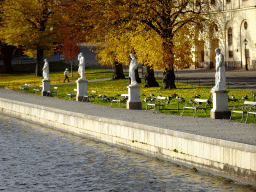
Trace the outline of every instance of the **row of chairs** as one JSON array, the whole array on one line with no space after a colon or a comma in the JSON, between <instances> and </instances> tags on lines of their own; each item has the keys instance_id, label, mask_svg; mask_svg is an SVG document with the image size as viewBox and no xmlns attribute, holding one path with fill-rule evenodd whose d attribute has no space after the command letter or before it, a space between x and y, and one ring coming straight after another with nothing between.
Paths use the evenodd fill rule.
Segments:
<instances>
[{"instance_id":1,"label":"row of chairs","mask_svg":"<svg viewBox=\"0 0 256 192\"><path fill-rule=\"evenodd\" d=\"M97 95L96 96L97 92L98 91L92 90L90 94L88 95L84 95L82 99L83 103L85 101L87 102L91 99L89 98L94 98L94 102L95 100L95 99ZM69 99L69 100L76 96L77 89L72 89L74 90L70 93L66 93L66 98L64 99Z\"/></svg>"},{"instance_id":2,"label":"row of chairs","mask_svg":"<svg viewBox=\"0 0 256 192\"><path fill-rule=\"evenodd\" d=\"M53 89L52 89L48 91L47 90L46 96L53 96L53 94L54 94L58 95L57 94L58 87L53 87ZM38 87L33 89L33 93L37 94L41 92L42 92L42 85L38 86Z\"/></svg>"},{"instance_id":3,"label":"row of chairs","mask_svg":"<svg viewBox=\"0 0 256 192\"><path fill-rule=\"evenodd\" d=\"M253 115L254 117L254 121L255 123L256 107L256 102L254 101L244 101L243 105L239 105L230 107L228 107L232 109L231 111L230 120L232 119L232 115L236 113L240 114L242 115L240 123L241 122L242 122L244 118L245 114L246 116L245 124L247 122L249 115ZM207 107L211 108L211 102L209 99L205 99L195 98L193 101L191 100L183 106L182 117L186 110L192 110L193 112L193 116L195 117L197 111L200 110L204 110L205 112L206 118L207 116ZM158 107L159 110L165 110L166 99L167 101L168 97L157 96L156 98L156 102L154 103L147 103L146 110L150 107L153 106L155 110ZM176 102L179 103L179 101ZM177 108L179 108L178 105ZM179 99L181 98L176 98Z\"/></svg>"},{"instance_id":4,"label":"row of chairs","mask_svg":"<svg viewBox=\"0 0 256 192\"><path fill-rule=\"evenodd\" d=\"M249 115L253 115L254 117L254 121L255 123L256 107L256 102L254 101L244 101L243 105L240 105L232 107L230 119L231 120L233 114L237 113L242 115L240 122L242 122L244 118L245 113L246 114L246 118L245 122L246 124L249 116Z\"/></svg>"},{"instance_id":5,"label":"row of chairs","mask_svg":"<svg viewBox=\"0 0 256 192\"><path fill-rule=\"evenodd\" d=\"M53 87L53 89L49 90L48 92L47 90L46 96L52 96L53 94L57 94L58 87ZM39 85L39 86L33 89L33 93L36 94L41 93L42 91L42 85ZM19 87L20 89L25 90L29 90L30 84L26 84L25 82L24 86Z\"/></svg>"},{"instance_id":6,"label":"row of chairs","mask_svg":"<svg viewBox=\"0 0 256 192\"><path fill-rule=\"evenodd\" d=\"M192 110L193 112L194 118L195 116L197 111L200 110L204 110L207 118L207 112L206 114L207 106L212 103L207 99L203 99L195 98L195 100L194 101L190 100L189 102L185 104L183 108L182 115L183 116L184 111L187 110ZM165 112L165 105L170 103L169 102L170 98L167 97L157 96L155 102L156 103L147 103L146 108L147 111L149 107L154 107L154 109L157 109L157 106L159 110L164 110ZM181 103L185 103L185 99L181 97L176 97L177 108L177 112L179 112L179 104ZM176 110L175 108L174 110Z\"/></svg>"},{"instance_id":7,"label":"row of chairs","mask_svg":"<svg viewBox=\"0 0 256 192\"><path fill-rule=\"evenodd\" d=\"M200 94L199 97L195 96L194 100L189 100L189 102L185 103L185 99L181 97L178 97L176 94L171 97L168 97L158 96L155 98L149 97L142 100L142 101L147 102L146 106L146 110L152 108L165 111L165 106L169 104L170 104L170 100L176 99L177 107L177 109L173 109L173 110L177 110L178 113L179 111L179 104L184 103L186 104L183 106L182 115L181 113L182 117L184 113L187 110L193 110L193 114L194 118L198 110L204 110L206 116L207 118L207 111L208 105L210 110L212 102L208 99L200 99ZM241 122L243 121L245 113L247 115L245 123L247 122L249 114L250 115L254 115L254 121L255 123L256 107L256 102L250 101L245 101L242 105L230 107L231 109L232 107L230 119L231 120L233 114L236 113L242 114ZM114 103L118 103L120 108L121 104L126 102L128 98L128 94L122 94L120 95L116 95L116 97L109 100L111 103L111 107ZM90 99L94 98L94 102L97 95L97 91L93 90L92 90L90 94L85 96L84 96L82 101L86 101L87 103ZM74 89L72 93L67 93L66 97L67 96L70 99L76 96L75 92L78 90ZM230 101L234 101L233 97ZM101 96L103 101L103 96Z\"/></svg>"}]
</instances>

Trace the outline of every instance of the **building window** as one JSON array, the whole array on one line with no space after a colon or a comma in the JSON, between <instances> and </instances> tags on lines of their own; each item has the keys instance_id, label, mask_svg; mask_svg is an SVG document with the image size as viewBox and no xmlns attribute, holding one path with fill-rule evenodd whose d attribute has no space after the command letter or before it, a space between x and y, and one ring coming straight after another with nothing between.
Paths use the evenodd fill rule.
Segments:
<instances>
[{"instance_id":1,"label":"building window","mask_svg":"<svg viewBox=\"0 0 256 192\"><path fill-rule=\"evenodd\" d=\"M244 29L247 30L248 26L247 22L244 22Z\"/></svg>"},{"instance_id":2,"label":"building window","mask_svg":"<svg viewBox=\"0 0 256 192\"><path fill-rule=\"evenodd\" d=\"M230 3L232 1L230 0L226 0L227 3Z\"/></svg>"},{"instance_id":3,"label":"building window","mask_svg":"<svg viewBox=\"0 0 256 192\"><path fill-rule=\"evenodd\" d=\"M214 5L215 5L215 0L211 0L211 4Z\"/></svg>"},{"instance_id":4,"label":"building window","mask_svg":"<svg viewBox=\"0 0 256 192\"><path fill-rule=\"evenodd\" d=\"M232 45L232 28L229 28L228 31L228 44L229 46Z\"/></svg>"},{"instance_id":5,"label":"building window","mask_svg":"<svg viewBox=\"0 0 256 192\"><path fill-rule=\"evenodd\" d=\"M229 51L229 58L233 58L233 51Z\"/></svg>"},{"instance_id":6,"label":"building window","mask_svg":"<svg viewBox=\"0 0 256 192\"><path fill-rule=\"evenodd\" d=\"M216 23L214 26L215 31L217 32L218 31L218 27Z\"/></svg>"},{"instance_id":7,"label":"building window","mask_svg":"<svg viewBox=\"0 0 256 192\"><path fill-rule=\"evenodd\" d=\"M202 49L201 54L201 62L204 62L204 51Z\"/></svg>"}]
</instances>

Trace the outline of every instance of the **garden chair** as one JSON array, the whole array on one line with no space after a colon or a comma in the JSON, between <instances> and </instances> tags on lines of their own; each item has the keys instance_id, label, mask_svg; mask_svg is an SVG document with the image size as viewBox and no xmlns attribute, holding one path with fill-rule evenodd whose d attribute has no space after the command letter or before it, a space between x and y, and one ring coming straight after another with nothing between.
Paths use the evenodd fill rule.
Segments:
<instances>
[{"instance_id":1,"label":"garden chair","mask_svg":"<svg viewBox=\"0 0 256 192\"><path fill-rule=\"evenodd\" d=\"M232 117L232 116L234 113L238 113L242 115L240 122L242 122L244 117L244 114L247 114L247 117L245 123L247 122L248 118L248 117L250 114L254 115L254 120L255 122L255 117L256 113L255 110L256 106L256 102L252 101L244 101L243 105L234 106L233 109L232 111L231 109L230 122Z\"/></svg>"},{"instance_id":2,"label":"garden chair","mask_svg":"<svg viewBox=\"0 0 256 192\"><path fill-rule=\"evenodd\" d=\"M69 98L69 100L76 96L75 92L78 90L74 89L73 89L72 93L66 93L66 98L65 98L66 100L68 96Z\"/></svg>"},{"instance_id":3,"label":"garden chair","mask_svg":"<svg viewBox=\"0 0 256 192\"><path fill-rule=\"evenodd\" d=\"M58 87L54 87L52 90L48 91L47 92L46 96L52 96L52 94L56 94L57 96L57 91Z\"/></svg>"},{"instance_id":4,"label":"garden chair","mask_svg":"<svg viewBox=\"0 0 256 192\"><path fill-rule=\"evenodd\" d=\"M119 106L117 107L121 107L121 103L124 102L126 102L128 98L128 94L123 94L115 96L120 98L118 99L112 99L111 102L111 108L113 103L114 102L119 103Z\"/></svg>"},{"instance_id":5,"label":"garden chair","mask_svg":"<svg viewBox=\"0 0 256 192\"><path fill-rule=\"evenodd\" d=\"M187 110L193 110L193 116L195 117L197 110L204 110L207 118L207 111L206 113L207 107L207 105L210 103L208 99L194 99L194 101L190 100L188 103L187 102L183 108L183 111L181 116L183 116L184 111Z\"/></svg>"},{"instance_id":6,"label":"garden chair","mask_svg":"<svg viewBox=\"0 0 256 192\"><path fill-rule=\"evenodd\" d=\"M94 102L95 100L95 99L97 95L96 96L97 92L98 91L92 90L90 94L85 96L84 95L82 101L84 101L89 102L89 98L94 98Z\"/></svg>"},{"instance_id":7,"label":"garden chair","mask_svg":"<svg viewBox=\"0 0 256 192\"><path fill-rule=\"evenodd\" d=\"M156 108L157 110L157 106L160 111L161 109L164 110L165 113L165 105L167 98L168 97L157 96L155 102L156 103L147 103L146 108L146 110L148 110L148 106L153 106L155 110Z\"/></svg>"}]
</instances>

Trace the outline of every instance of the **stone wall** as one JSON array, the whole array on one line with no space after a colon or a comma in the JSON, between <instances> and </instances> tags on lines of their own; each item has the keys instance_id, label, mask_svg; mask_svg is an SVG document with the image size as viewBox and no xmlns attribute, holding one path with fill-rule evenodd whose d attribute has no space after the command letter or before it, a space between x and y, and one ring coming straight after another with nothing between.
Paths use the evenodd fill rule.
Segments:
<instances>
[{"instance_id":1,"label":"stone wall","mask_svg":"<svg viewBox=\"0 0 256 192\"><path fill-rule=\"evenodd\" d=\"M0 112L51 127L65 132L69 132L81 136L88 137L133 151L144 154L175 162L224 175L235 175L246 179L251 182L256 182L256 146L239 143L201 136L172 130L117 120L102 118L95 116L91 116L84 114L66 111L42 106L0 98Z\"/></svg>"}]
</instances>

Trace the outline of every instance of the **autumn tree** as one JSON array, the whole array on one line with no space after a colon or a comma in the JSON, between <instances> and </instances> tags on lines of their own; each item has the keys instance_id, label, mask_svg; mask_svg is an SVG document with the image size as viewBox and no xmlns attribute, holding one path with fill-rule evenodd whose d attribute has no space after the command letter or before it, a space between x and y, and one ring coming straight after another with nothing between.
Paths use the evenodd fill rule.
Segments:
<instances>
[{"instance_id":1,"label":"autumn tree","mask_svg":"<svg viewBox=\"0 0 256 192\"><path fill-rule=\"evenodd\" d=\"M54 7L58 0L9 0L4 2L1 8L3 20L1 22L0 36L1 40L10 45L17 46L21 46L25 49L24 53L30 57L37 58L36 71L36 75L41 74L41 68L44 56L49 56L54 53L54 51L57 45L58 37L56 34L57 26L58 21L54 19Z\"/></svg>"},{"instance_id":2,"label":"autumn tree","mask_svg":"<svg viewBox=\"0 0 256 192\"><path fill-rule=\"evenodd\" d=\"M154 76L154 69L161 69L163 61L164 50L162 46L162 41L161 37L156 34L157 33L148 27L140 25L136 27L136 30L123 30L121 27L115 30L110 31L105 37L106 41L101 45L105 45L102 49L98 51L98 54L101 58L101 62L107 62L111 63L113 59L120 63L126 63L128 66L130 62L130 53L132 52L136 53L136 57L139 63L145 66L146 70L145 81L145 87L155 87L159 86ZM192 63L192 57L191 48L194 42L184 33L179 33L179 37L177 34L174 39L175 47L174 49L175 57L174 56L175 64L180 68L184 68L188 63ZM184 29L189 31L189 29L185 28Z\"/></svg>"},{"instance_id":3,"label":"autumn tree","mask_svg":"<svg viewBox=\"0 0 256 192\"><path fill-rule=\"evenodd\" d=\"M92 33L92 23L90 22L91 16L91 6L89 2L85 0L61 0L55 8L55 13L57 18L59 22L58 29L58 34L61 42L63 42L61 50L64 56L64 58L71 61L71 72L72 70L72 61L74 57L79 53L78 44L87 42L91 39L95 37L92 35L97 33Z\"/></svg>"},{"instance_id":4,"label":"autumn tree","mask_svg":"<svg viewBox=\"0 0 256 192\"><path fill-rule=\"evenodd\" d=\"M12 73L14 71L12 66L11 63L12 59L12 55L16 47L14 46L8 45L4 43L1 43L1 54L3 55L4 67L4 72L7 73Z\"/></svg>"},{"instance_id":5,"label":"autumn tree","mask_svg":"<svg viewBox=\"0 0 256 192\"><path fill-rule=\"evenodd\" d=\"M182 43L183 39L178 38L183 34L186 40L189 35L189 33L194 31L186 30L192 28L194 24L205 22L208 20L207 14L207 3L201 3L194 4L195 0L133 0L121 1L117 0L109 1L96 1L101 7L96 9L100 10L101 8L102 23L98 22L96 25L97 30L98 29L104 28L105 31L109 31L115 27L113 26L118 26L122 25L122 28L128 30L133 29L135 32L138 26L147 27L154 31L156 36L160 39L161 45L153 49L160 49L162 56L152 60L159 60L156 62L150 62L150 65L157 66L164 69L163 88L175 88L175 80L174 67L181 67L185 64L177 61L180 59L174 59L176 58L185 56L181 53L177 52L182 49L174 47L184 44L191 44L187 42ZM179 39L182 42L175 42ZM160 62L159 58L163 59Z\"/></svg>"},{"instance_id":6,"label":"autumn tree","mask_svg":"<svg viewBox=\"0 0 256 192\"><path fill-rule=\"evenodd\" d=\"M101 44L97 42L102 42L105 38L105 34L103 35L97 30L95 30L94 23L96 23L100 12L96 12L96 7L94 7L95 3L94 1L78 0L63 0L58 4L57 9L58 17L60 18L59 33L62 38L64 42L68 39L72 41L76 41L78 43L90 42L94 42L98 43L98 51L101 52L103 59L99 59L102 64L112 65L114 70L114 74L113 79L120 79L125 78L122 67L122 63L117 62L114 57L113 49L105 45L108 43ZM90 50L94 50L93 46L89 46ZM102 55L105 54L105 56Z\"/></svg>"},{"instance_id":7,"label":"autumn tree","mask_svg":"<svg viewBox=\"0 0 256 192\"><path fill-rule=\"evenodd\" d=\"M97 57L99 61L102 65L112 65L114 70L114 74L112 79L124 79L125 77L123 71L122 63L118 62L116 58L116 53L113 49L111 50L112 47L110 45L109 47L106 41L105 43L99 46L98 47L95 52L97 53Z\"/></svg>"},{"instance_id":8,"label":"autumn tree","mask_svg":"<svg viewBox=\"0 0 256 192\"><path fill-rule=\"evenodd\" d=\"M62 41L63 43L65 39L67 39L78 42L79 43L83 43L88 41L92 38L95 33L92 32L92 23L91 21L93 12L90 10L92 9L90 1L84 0L60 0L54 10L55 10L55 14L58 19L59 23L58 28L58 34L59 34Z\"/></svg>"},{"instance_id":9,"label":"autumn tree","mask_svg":"<svg viewBox=\"0 0 256 192\"><path fill-rule=\"evenodd\" d=\"M4 72L7 73L11 73L13 72L13 68L11 64L13 51L14 51L15 47L13 46L8 45L3 42L0 41L0 47L1 55L4 57L0 59L3 59L4 63ZM2 10L1 8L4 1L5 0L0 0L0 21L2 21ZM1 29L1 24L0 27Z\"/></svg>"},{"instance_id":10,"label":"autumn tree","mask_svg":"<svg viewBox=\"0 0 256 192\"><path fill-rule=\"evenodd\" d=\"M69 60L71 64L71 77L73 77L73 72L72 68L73 62L75 58L79 53L78 43L74 40L69 39L65 39L61 48L60 51L63 55L64 59Z\"/></svg>"},{"instance_id":11,"label":"autumn tree","mask_svg":"<svg viewBox=\"0 0 256 192\"><path fill-rule=\"evenodd\" d=\"M99 62L104 65L105 64L113 65L114 71L114 75L113 79L123 79L125 78L122 65L124 63L128 66L131 60L130 55L130 54L133 50L132 46L129 41L129 35L119 27L114 30L109 31L105 36L105 41L102 43L98 43L98 45L96 51ZM136 78L137 82L141 82L140 78L139 77L137 73Z\"/></svg>"}]
</instances>

